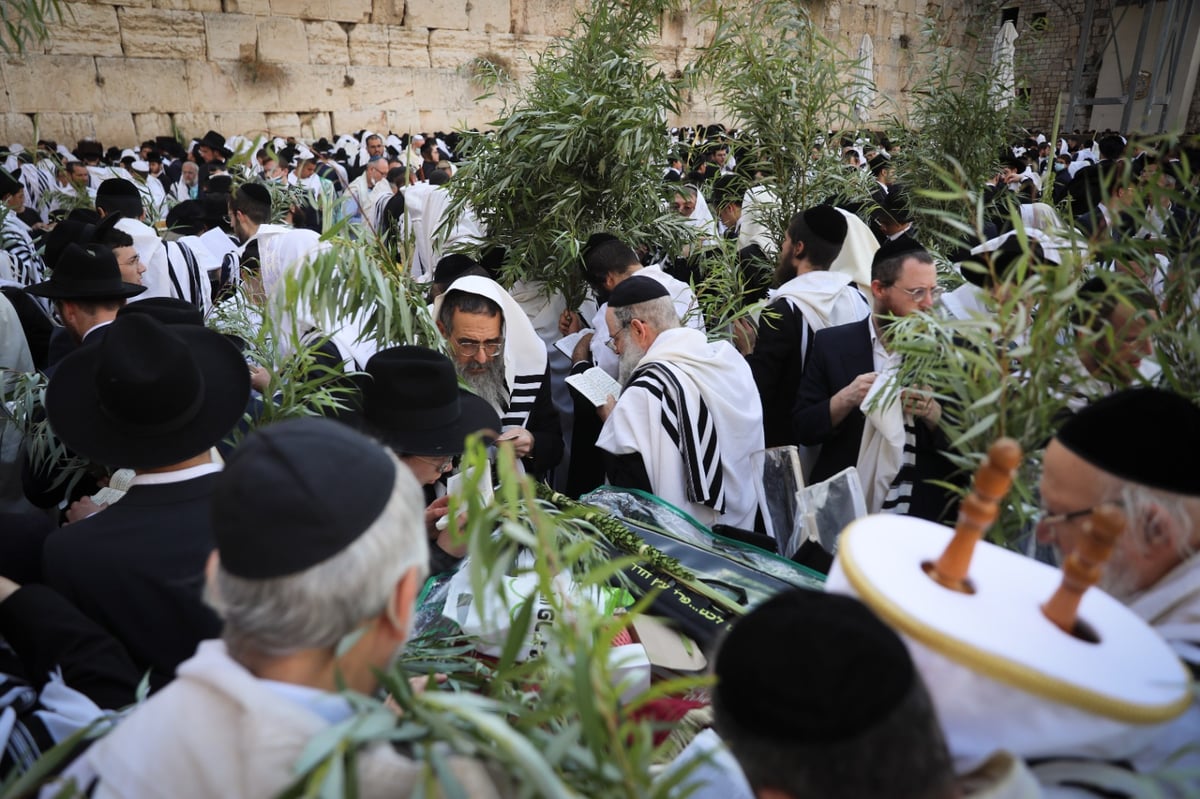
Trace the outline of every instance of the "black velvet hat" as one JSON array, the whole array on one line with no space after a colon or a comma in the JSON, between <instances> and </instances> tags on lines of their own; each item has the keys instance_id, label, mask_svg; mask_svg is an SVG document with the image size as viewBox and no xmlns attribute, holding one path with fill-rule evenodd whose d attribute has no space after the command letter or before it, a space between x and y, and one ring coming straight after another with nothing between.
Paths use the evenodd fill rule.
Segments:
<instances>
[{"instance_id":1,"label":"black velvet hat","mask_svg":"<svg viewBox=\"0 0 1200 799\"><path fill-rule=\"evenodd\" d=\"M0 197L7 197L15 194L24 189L23 184L6 169L0 168Z\"/></svg>"},{"instance_id":2,"label":"black velvet hat","mask_svg":"<svg viewBox=\"0 0 1200 799\"><path fill-rule=\"evenodd\" d=\"M473 269L482 269L478 263L465 254L459 253L453 253L440 258L434 270L433 283L448 285L458 278L468 273Z\"/></svg>"},{"instance_id":3,"label":"black velvet hat","mask_svg":"<svg viewBox=\"0 0 1200 799\"><path fill-rule=\"evenodd\" d=\"M381 350L371 357L366 365L366 377L362 379L364 428L399 453L414 455L451 455L463 452L465 438L471 433L481 430L500 431L500 419L494 408L486 401L458 385L456 370L450 359L435 350L414 346L398 346Z\"/></svg>"},{"instance_id":4,"label":"black velvet hat","mask_svg":"<svg viewBox=\"0 0 1200 799\"><path fill-rule=\"evenodd\" d=\"M90 341L62 360L46 388L46 409L51 427L67 446L90 460L109 466L147 469L178 463L204 452L223 438L242 417L250 394L249 371L239 351L220 334L196 325L164 325L147 314L132 314L116 319L94 343Z\"/></svg>"},{"instance_id":5,"label":"black velvet hat","mask_svg":"<svg viewBox=\"0 0 1200 799\"><path fill-rule=\"evenodd\" d=\"M1178 394L1155 388L1135 388L1116 392L1088 405L1064 423L1055 437L1062 445L1092 465L1117 477L1152 488L1192 496L1200 496L1200 406Z\"/></svg>"},{"instance_id":6,"label":"black velvet hat","mask_svg":"<svg viewBox=\"0 0 1200 799\"><path fill-rule=\"evenodd\" d=\"M895 711L909 693L918 676L903 640L859 601L850 597L807 590L793 590L773 597L736 622L722 643L716 657L714 671L717 682L712 694L718 722L724 717L760 737L801 744L830 744L854 738L871 730Z\"/></svg>"},{"instance_id":7,"label":"black velvet hat","mask_svg":"<svg viewBox=\"0 0 1200 799\"><path fill-rule=\"evenodd\" d=\"M67 247L72 243L84 246L96 240L96 234L97 226L76 219L66 218L57 222L52 230L45 235L45 248L43 254L43 259L46 264L53 269L57 264Z\"/></svg>"},{"instance_id":8,"label":"black velvet hat","mask_svg":"<svg viewBox=\"0 0 1200 799\"><path fill-rule=\"evenodd\" d=\"M220 152L226 159L232 155L232 151L225 147L225 139L222 135L212 130L208 130L205 134L203 138L199 140L198 144Z\"/></svg>"},{"instance_id":9,"label":"black velvet hat","mask_svg":"<svg viewBox=\"0 0 1200 799\"><path fill-rule=\"evenodd\" d=\"M803 212L804 221L810 230L825 241L840 246L844 244L848 229L848 224L844 215L831 205L822 204L811 207Z\"/></svg>"},{"instance_id":10,"label":"black velvet hat","mask_svg":"<svg viewBox=\"0 0 1200 799\"><path fill-rule=\"evenodd\" d=\"M609 308L621 308L664 297L670 296L665 286L652 278L635 275L620 282L609 296L608 302Z\"/></svg>"},{"instance_id":11,"label":"black velvet hat","mask_svg":"<svg viewBox=\"0 0 1200 799\"><path fill-rule=\"evenodd\" d=\"M140 202L141 196L136 186L132 181L122 178L110 178L103 181L97 189L97 198L114 197L122 197L138 199Z\"/></svg>"},{"instance_id":12,"label":"black velvet hat","mask_svg":"<svg viewBox=\"0 0 1200 799\"><path fill-rule=\"evenodd\" d=\"M108 246L92 243L84 245L69 243L53 267L50 280L24 288L27 293L52 299L80 300L95 299L117 299L135 296L147 290L144 286L124 282L115 256Z\"/></svg>"},{"instance_id":13,"label":"black velvet hat","mask_svg":"<svg viewBox=\"0 0 1200 799\"><path fill-rule=\"evenodd\" d=\"M922 253L927 252L923 245L907 235L903 235L895 239L887 241L875 252L872 262L873 268L880 263L891 258L912 253Z\"/></svg>"},{"instance_id":14,"label":"black velvet hat","mask_svg":"<svg viewBox=\"0 0 1200 799\"><path fill-rule=\"evenodd\" d=\"M296 574L333 557L358 539L379 517L395 491L396 463L381 445L343 424L325 418L303 417L264 427L251 434L231 453L214 486L211 505L212 526L223 569L235 576L256 581Z\"/></svg>"}]
</instances>

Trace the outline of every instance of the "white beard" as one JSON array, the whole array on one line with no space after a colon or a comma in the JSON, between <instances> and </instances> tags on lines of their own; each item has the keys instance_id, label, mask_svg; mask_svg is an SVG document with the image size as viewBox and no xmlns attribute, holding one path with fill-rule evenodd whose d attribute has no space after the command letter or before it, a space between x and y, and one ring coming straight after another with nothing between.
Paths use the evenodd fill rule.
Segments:
<instances>
[{"instance_id":1,"label":"white beard","mask_svg":"<svg viewBox=\"0 0 1200 799\"><path fill-rule=\"evenodd\" d=\"M509 404L509 392L505 375L505 366L502 354L490 360L482 370L469 372L461 372L462 378L475 393L493 406L499 415L503 416Z\"/></svg>"},{"instance_id":2,"label":"white beard","mask_svg":"<svg viewBox=\"0 0 1200 799\"><path fill-rule=\"evenodd\" d=\"M624 387L632 375L641 359L645 356L646 351L640 347L627 337L627 341L619 357L618 382Z\"/></svg>"}]
</instances>

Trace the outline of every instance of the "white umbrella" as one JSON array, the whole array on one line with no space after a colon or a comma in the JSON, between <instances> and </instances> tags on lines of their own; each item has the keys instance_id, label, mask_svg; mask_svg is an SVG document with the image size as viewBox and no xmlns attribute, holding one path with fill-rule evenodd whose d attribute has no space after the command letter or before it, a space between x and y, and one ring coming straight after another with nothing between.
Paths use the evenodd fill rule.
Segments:
<instances>
[{"instance_id":1,"label":"white umbrella","mask_svg":"<svg viewBox=\"0 0 1200 799\"><path fill-rule=\"evenodd\" d=\"M874 51L873 42L869 34L864 34L859 45L857 63L853 71L854 86L853 91L855 117L861 122L868 122L875 98L874 63Z\"/></svg>"},{"instance_id":2,"label":"white umbrella","mask_svg":"<svg viewBox=\"0 0 1200 799\"><path fill-rule=\"evenodd\" d=\"M1018 35L1012 21L1006 21L998 33L993 46L991 65L993 75L992 94L994 107L998 110L1003 110L1013 103L1015 91L1015 74L1014 70L1015 52L1015 43Z\"/></svg>"}]
</instances>

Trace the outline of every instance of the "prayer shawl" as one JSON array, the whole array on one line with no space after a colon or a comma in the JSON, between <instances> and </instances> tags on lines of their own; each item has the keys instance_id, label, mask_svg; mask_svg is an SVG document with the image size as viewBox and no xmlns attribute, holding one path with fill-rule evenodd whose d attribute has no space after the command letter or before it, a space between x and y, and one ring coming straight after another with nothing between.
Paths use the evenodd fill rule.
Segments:
<instances>
[{"instance_id":1,"label":"prayer shawl","mask_svg":"<svg viewBox=\"0 0 1200 799\"><path fill-rule=\"evenodd\" d=\"M771 205L778 205L778 199L766 186L752 186L744 193L742 203L742 215L739 226L737 247L739 251L757 244L764 254L773 257L779 250L766 225L767 215Z\"/></svg>"},{"instance_id":2,"label":"prayer shawl","mask_svg":"<svg viewBox=\"0 0 1200 799\"><path fill-rule=\"evenodd\" d=\"M866 418L857 464L869 513L880 513L891 499L888 511L903 514L907 509L907 501L899 508L900 490L892 497L893 486L905 464L915 465L915 447L910 418L904 414L900 400L900 387L896 385L897 367L894 363L879 374L868 391L860 407ZM905 497L912 496L910 483ZM893 355L889 360L896 361L898 357Z\"/></svg>"},{"instance_id":3,"label":"prayer shawl","mask_svg":"<svg viewBox=\"0 0 1200 799\"><path fill-rule=\"evenodd\" d=\"M480 276L465 276L458 279L449 286L446 292L461 291L486 297L500 306L503 318L505 377L510 399L505 408L497 409L501 416L502 429L526 428L537 397L545 380L548 358L546 346L535 330L532 323L518 302L494 280ZM434 300L431 310L433 318L437 319L445 294Z\"/></svg>"},{"instance_id":4,"label":"prayer shawl","mask_svg":"<svg viewBox=\"0 0 1200 799\"><path fill-rule=\"evenodd\" d=\"M165 246L155 229L138 220L126 218L121 218L116 222L115 227L131 236L140 259L147 269L142 276L142 282L146 287L146 291L129 300L137 301L155 297L174 297L170 277L170 267Z\"/></svg>"},{"instance_id":5,"label":"prayer shawl","mask_svg":"<svg viewBox=\"0 0 1200 799\"><path fill-rule=\"evenodd\" d=\"M0 221L0 247L8 253L11 258L10 274L0 275L23 287L43 282L48 279L46 267L30 235L30 228L12 210L2 209L3 215Z\"/></svg>"},{"instance_id":6,"label":"prayer shawl","mask_svg":"<svg viewBox=\"0 0 1200 799\"><path fill-rule=\"evenodd\" d=\"M797 276L786 282L770 295L772 300L781 296L802 315L800 349L802 366L806 361L814 333L825 328L859 321L869 315L871 308L852 280L845 275L826 271L812 271Z\"/></svg>"},{"instance_id":7,"label":"prayer shawl","mask_svg":"<svg viewBox=\"0 0 1200 799\"><path fill-rule=\"evenodd\" d=\"M209 271L220 268L222 262L213 256L196 236L186 236L174 241L165 243L169 267L168 276L170 280L173 297L187 301L206 315L212 306L211 287Z\"/></svg>"},{"instance_id":8,"label":"prayer shawl","mask_svg":"<svg viewBox=\"0 0 1200 799\"><path fill-rule=\"evenodd\" d=\"M869 226L854 214L838 207L838 210L847 221L847 234L840 253L829 268L829 272L845 274L852 278L866 296L870 296L871 266L874 255L880 246Z\"/></svg>"},{"instance_id":9,"label":"prayer shawl","mask_svg":"<svg viewBox=\"0 0 1200 799\"><path fill-rule=\"evenodd\" d=\"M676 313L685 326L705 333L706 329L703 316L691 286L666 273L659 266L655 265L640 269L635 275L653 279L665 287L672 298ZM592 319L592 327L595 331L590 346L593 363L615 378L619 375L619 358L606 344L610 339L606 318L606 313L608 306L607 302L599 307Z\"/></svg>"},{"instance_id":10,"label":"prayer shawl","mask_svg":"<svg viewBox=\"0 0 1200 799\"><path fill-rule=\"evenodd\" d=\"M755 456L764 449L762 409L748 363L728 342L708 342L704 334L687 327L661 331L638 365L600 433L596 446L615 455L641 454L654 493L707 525L722 523L752 530L760 503L761 467Z\"/></svg>"},{"instance_id":11,"label":"prayer shawl","mask_svg":"<svg viewBox=\"0 0 1200 799\"><path fill-rule=\"evenodd\" d=\"M415 279L422 282L431 280L437 263L445 251L458 244L473 244L482 242L484 235L482 225L469 208L465 209L452 226L446 227L450 197L445 187L419 183L408 188L405 194L405 211L408 229L413 236L415 245L414 260L411 270Z\"/></svg>"}]
</instances>

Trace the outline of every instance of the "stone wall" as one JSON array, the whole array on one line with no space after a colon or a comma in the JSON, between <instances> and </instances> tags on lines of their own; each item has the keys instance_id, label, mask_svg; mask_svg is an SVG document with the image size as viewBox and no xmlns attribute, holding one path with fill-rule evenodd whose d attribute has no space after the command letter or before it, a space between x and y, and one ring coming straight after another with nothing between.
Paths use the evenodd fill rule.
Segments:
<instances>
[{"instance_id":1,"label":"stone wall","mask_svg":"<svg viewBox=\"0 0 1200 799\"><path fill-rule=\"evenodd\" d=\"M71 143L86 135L120 146L171 132L191 138L212 127L224 133L323 136L365 128L398 132L484 126L499 114L504 96L477 101L482 89L472 77L472 63L479 57L501 66L519 80L530 73L529 62L574 25L577 0L171 0L64 0L65 15L52 26L52 37L20 57L0 57L0 142L31 142L36 135ZM813 0L811 10L833 41L854 54L864 32L873 36L881 114L904 114L926 0ZM665 15L655 53L665 70L683 69L712 36L712 27L686 6L683 11ZM675 123L727 121L703 91L695 91Z\"/></svg>"}]
</instances>

